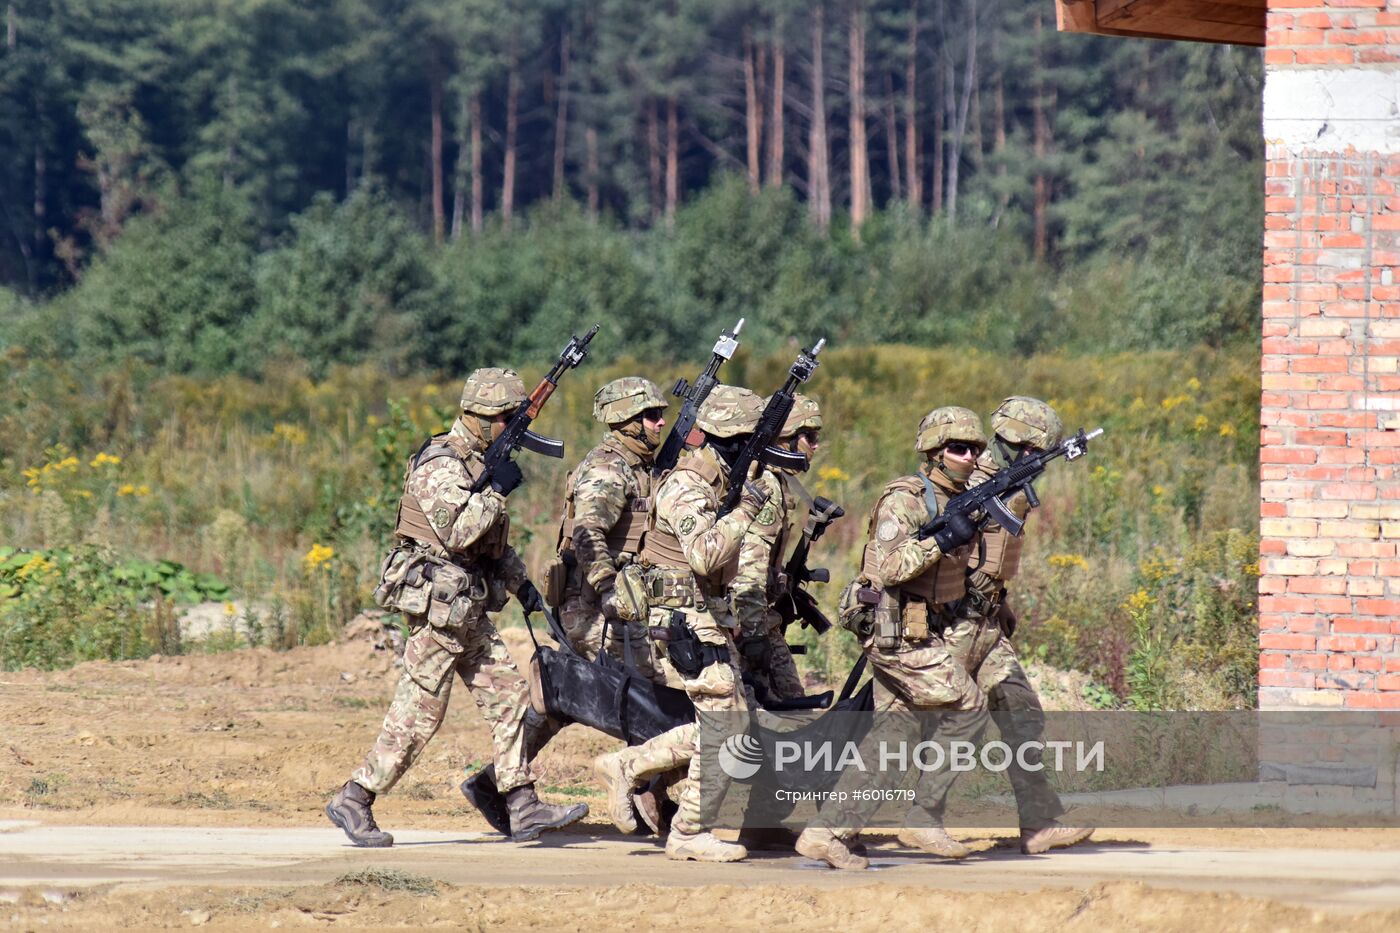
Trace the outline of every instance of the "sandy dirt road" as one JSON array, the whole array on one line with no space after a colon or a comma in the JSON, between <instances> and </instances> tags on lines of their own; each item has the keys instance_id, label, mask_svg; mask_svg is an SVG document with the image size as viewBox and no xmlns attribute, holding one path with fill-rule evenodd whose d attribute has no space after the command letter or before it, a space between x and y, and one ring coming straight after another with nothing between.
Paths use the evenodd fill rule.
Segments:
<instances>
[{"instance_id":1,"label":"sandy dirt road","mask_svg":"<svg viewBox=\"0 0 1400 933\"><path fill-rule=\"evenodd\" d=\"M0 674L0 720L8 724L0 744L0 925L29 928L323 926L629 929L868 930L939 922L967 929L1151 928L1190 931L1249 929L1400 929L1400 830L1101 830L1092 845L1033 859L1020 855L1008 830L957 831L978 853L958 864L922 856L881 835L870 839L876 870L855 875L827 871L790 854L757 853L744 864L709 866L667 861L654 839L622 836L595 816L570 833L519 846L494 836L455 791L464 765L484 759L490 740L462 695L443 729L403 784L375 807L400 844L390 850L356 850L325 822L320 809L372 740L394 679L392 655L360 640L282 653L258 651L81 666L67 672ZM614 742L571 728L550 746L541 760L545 796L600 803L587 763Z\"/></svg>"}]
</instances>

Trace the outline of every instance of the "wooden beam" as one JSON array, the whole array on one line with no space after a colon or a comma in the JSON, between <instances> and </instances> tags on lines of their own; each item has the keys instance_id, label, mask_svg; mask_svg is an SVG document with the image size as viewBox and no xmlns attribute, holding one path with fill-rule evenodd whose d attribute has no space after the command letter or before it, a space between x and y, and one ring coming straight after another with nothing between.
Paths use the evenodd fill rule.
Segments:
<instances>
[{"instance_id":1,"label":"wooden beam","mask_svg":"<svg viewBox=\"0 0 1400 933\"><path fill-rule=\"evenodd\" d=\"M1265 31L1265 0L1056 0L1057 26L1062 31L1116 36L1198 41L1263 46Z\"/></svg>"}]
</instances>

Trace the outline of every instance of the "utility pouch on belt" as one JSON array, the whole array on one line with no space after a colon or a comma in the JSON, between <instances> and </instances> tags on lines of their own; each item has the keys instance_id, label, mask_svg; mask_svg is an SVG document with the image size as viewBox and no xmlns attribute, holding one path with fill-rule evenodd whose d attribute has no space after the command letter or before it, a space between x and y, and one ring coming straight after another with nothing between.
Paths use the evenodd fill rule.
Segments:
<instances>
[{"instance_id":1,"label":"utility pouch on belt","mask_svg":"<svg viewBox=\"0 0 1400 933\"><path fill-rule=\"evenodd\" d=\"M381 566L380 581L372 594L377 606L391 612L401 612L412 615L421 615L428 612L431 584L425 573L427 561L423 555L410 548L395 548L388 553Z\"/></svg>"},{"instance_id":2,"label":"utility pouch on belt","mask_svg":"<svg viewBox=\"0 0 1400 933\"><path fill-rule=\"evenodd\" d=\"M646 578L645 594L649 605L670 608L687 608L698 605L697 594L693 577L687 572L670 570L666 568L653 568Z\"/></svg>"},{"instance_id":3,"label":"utility pouch on belt","mask_svg":"<svg viewBox=\"0 0 1400 933\"><path fill-rule=\"evenodd\" d=\"M902 615L903 629L903 639L910 641L920 641L928 638L930 632L928 604L921 600L910 599L904 606Z\"/></svg>"},{"instance_id":4,"label":"utility pouch on belt","mask_svg":"<svg viewBox=\"0 0 1400 933\"><path fill-rule=\"evenodd\" d=\"M874 629L874 611L879 602L880 590L874 587L869 579L862 576L851 581L842 592L839 602L838 622L841 626L851 632L862 643L869 638Z\"/></svg>"},{"instance_id":5,"label":"utility pouch on belt","mask_svg":"<svg viewBox=\"0 0 1400 933\"><path fill-rule=\"evenodd\" d=\"M434 563L431 568L431 596L427 616L430 624L437 628L455 627L463 622L474 603L482 603L487 599L488 593L485 581L482 577L450 563Z\"/></svg>"},{"instance_id":6,"label":"utility pouch on belt","mask_svg":"<svg viewBox=\"0 0 1400 933\"><path fill-rule=\"evenodd\" d=\"M562 605L565 599L565 589L567 584L568 566L562 556L557 555L546 563L543 578L543 587L542 594L546 604L555 609Z\"/></svg>"},{"instance_id":7,"label":"utility pouch on belt","mask_svg":"<svg viewBox=\"0 0 1400 933\"><path fill-rule=\"evenodd\" d=\"M630 622L645 621L648 617L649 603L641 568L635 564L628 564L615 575L613 597L614 611L619 619Z\"/></svg>"},{"instance_id":8,"label":"utility pouch on belt","mask_svg":"<svg viewBox=\"0 0 1400 933\"><path fill-rule=\"evenodd\" d=\"M881 589L873 613L874 647L886 649L898 647L902 637L902 616L899 597L887 589Z\"/></svg>"}]
</instances>

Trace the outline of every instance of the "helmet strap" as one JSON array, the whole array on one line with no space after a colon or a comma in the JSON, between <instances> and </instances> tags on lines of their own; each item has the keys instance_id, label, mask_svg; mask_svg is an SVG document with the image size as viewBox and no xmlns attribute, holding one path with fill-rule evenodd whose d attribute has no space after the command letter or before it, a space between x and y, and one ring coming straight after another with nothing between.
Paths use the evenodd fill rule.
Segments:
<instances>
[{"instance_id":1,"label":"helmet strap","mask_svg":"<svg viewBox=\"0 0 1400 933\"><path fill-rule=\"evenodd\" d=\"M650 460L659 444L659 439L655 443L649 438L641 414L626 421L610 427L612 431L627 449L645 459Z\"/></svg>"}]
</instances>

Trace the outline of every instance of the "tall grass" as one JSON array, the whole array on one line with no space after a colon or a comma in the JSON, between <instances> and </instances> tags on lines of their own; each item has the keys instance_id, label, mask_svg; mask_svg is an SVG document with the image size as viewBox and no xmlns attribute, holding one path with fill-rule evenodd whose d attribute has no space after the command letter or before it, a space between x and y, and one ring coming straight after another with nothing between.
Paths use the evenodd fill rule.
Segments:
<instances>
[{"instance_id":1,"label":"tall grass","mask_svg":"<svg viewBox=\"0 0 1400 933\"><path fill-rule=\"evenodd\" d=\"M885 481L914 468L913 431L925 411L956 403L989 413L1006 394L1032 394L1051 401L1071 429L1104 427L1107 433L1081 462L1054 465L1038 487L1044 507L1034 515L1013 602L1021 620L1016 640L1023 654L1087 671L1125 700L1140 706L1235 706L1253 703L1259 366L1252 352L1201 350L1086 356L1054 354L1015 359L985 353L886 346L831 349L808 389L823 404L827 429L808 486L843 503L850 515L823 538L818 557L841 583L856 569L867 512ZM367 366L338 368L316 382L290 365L273 369L261 380L164 376L135 365L96 374L10 352L0 359L11 402L0 414L0 543L38 548L98 547L119 557L169 557L228 582L236 597L265 607L258 637L283 645L326 640L367 601L391 526L405 456L454 416L461 376L397 380ZM622 360L571 371L537 425L569 445L563 463L522 454L527 484L511 498L517 548L538 568L553 545L564 473L602 432L590 416L592 391L606 379L639 372L666 386L696 366ZM2 633L35 624L35 600L0 603L0 664L71 663L74 655L11 651ZM742 352L724 376L767 392L781 381L791 353L753 358ZM804 662L837 678L856 651L847 634L833 631ZM93 639L93 655L154 651L161 638ZM105 608L114 625L155 633L147 606ZM522 361L527 382L543 372L544 358ZM832 610L839 581L820 595Z\"/></svg>"}]
</instances>

